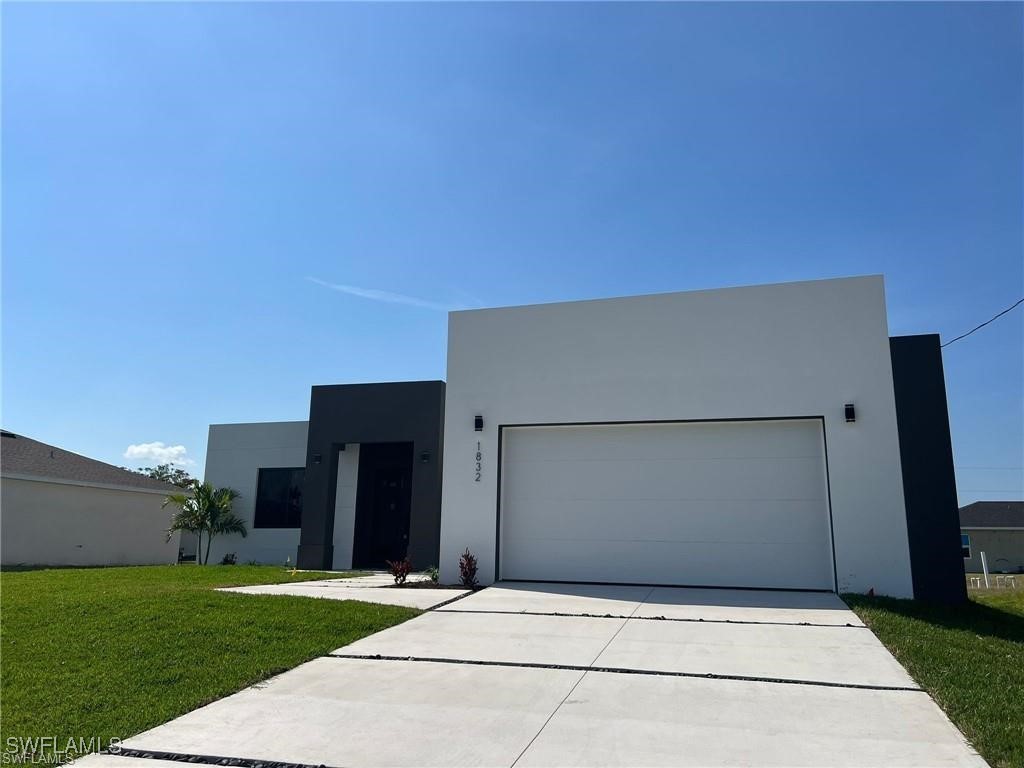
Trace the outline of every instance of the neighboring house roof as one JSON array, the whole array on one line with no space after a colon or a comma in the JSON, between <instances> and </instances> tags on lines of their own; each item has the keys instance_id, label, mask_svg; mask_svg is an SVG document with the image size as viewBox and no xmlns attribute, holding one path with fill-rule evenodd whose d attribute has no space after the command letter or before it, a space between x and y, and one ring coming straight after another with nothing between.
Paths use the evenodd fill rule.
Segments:
<instances>
[{"instance_id":1,"label":"neighboring house roof","mask_svg":"<svg viewBox=\"0 0 1024 768\"><path fill-rule=\"evenodd\" d=\"M959 509L960 524L961 528L1024 528L1024 501L981 501L963 507Z\"/></svg>"},{"instance_id":2,"label":"neighboring house roof","mask_svg":"<svg viewBox=\"0 0 1024 768\"><path fill-rule=\"evenodd\" d=\"M5 476L27 477L81 484L113 486L169 493L180 492L180 487L128 470L61 449L35 440L3 430L0 434L0 472Z\"/></svg>"}]
</instances>

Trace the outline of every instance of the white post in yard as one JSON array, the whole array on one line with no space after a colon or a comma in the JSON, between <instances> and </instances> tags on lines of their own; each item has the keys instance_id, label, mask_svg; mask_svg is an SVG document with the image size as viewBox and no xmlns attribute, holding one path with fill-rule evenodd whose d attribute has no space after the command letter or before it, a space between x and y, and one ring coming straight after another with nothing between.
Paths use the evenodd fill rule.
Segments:
<instances>
[{"instance_id":1,"label":"white post in yard","mask_svg":"<svg viewBox=\"0 0 1024 768\"><path fill-rule=\"evenodd\" d=\"M985 588L988 589L990 585L989 584L989 573L988 569L986 556L984 550L980 553L983 570Z\"/></svg>"}]
</instances>

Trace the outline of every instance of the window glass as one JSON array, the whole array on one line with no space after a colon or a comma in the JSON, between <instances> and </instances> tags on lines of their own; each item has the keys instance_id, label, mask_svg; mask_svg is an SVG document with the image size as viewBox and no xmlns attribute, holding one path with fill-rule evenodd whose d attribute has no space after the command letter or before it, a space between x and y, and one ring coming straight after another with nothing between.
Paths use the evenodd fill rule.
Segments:
<instances>
[{"instance_id":1,"label":"window glass","mask_svg":"<svg viewBox=\"0 0 1024 768\"><path fill-rule=\"evenodd\" d=\"M254 528L301 528L301 520L304 474L304 468L260 468L258 474L258 484L255 505Z\"/></svg>"},{"instance_id":2,"label":"window glass","mask_svg":"<svg viewBox=\"0 0 1024 768\"><path fill-rule=\"evenodd\" d=\"M965 559L970 559L971 555L970 550L970 538L968 534L961 534L961 547L962 557Z\"/></svg>"}]
</instances>

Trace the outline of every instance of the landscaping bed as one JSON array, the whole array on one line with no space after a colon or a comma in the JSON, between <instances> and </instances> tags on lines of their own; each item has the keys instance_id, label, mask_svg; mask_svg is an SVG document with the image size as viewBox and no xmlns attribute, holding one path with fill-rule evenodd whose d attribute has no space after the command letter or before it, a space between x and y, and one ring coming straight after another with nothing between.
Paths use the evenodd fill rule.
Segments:
<instances>
[{"instance_id":1,"label":"landscaping bed","mask_svg":"<svg viewBox=\"0 0 1024 768\"><path fill-rule=\"evenodd\" d=\"M4 571L0 576L0 701L2 712L0 742L7 751L11 736L41 755L61 750L69 739L84 739L87 752L108 743L111 737L125 738L420 613L416 610L394 606L282 596L271 601L247 599L244 595L213 591L220 587L343 578L343 573L290 572L277 566L177 566Z\"/></svg>"},{"instance_id":2,"label":"landscaping bed","mask_svg":"<svg viewBox=\"0 0 1024 768\"><path fill-rule=\"evenodd\" d=\"M956 607L887 598L844 595L845 600L911 674L918 683L930 693L992 768L1020 768L1024 763L1024 588L972 594L970 602Z\"/></svg>"}]
</instances>

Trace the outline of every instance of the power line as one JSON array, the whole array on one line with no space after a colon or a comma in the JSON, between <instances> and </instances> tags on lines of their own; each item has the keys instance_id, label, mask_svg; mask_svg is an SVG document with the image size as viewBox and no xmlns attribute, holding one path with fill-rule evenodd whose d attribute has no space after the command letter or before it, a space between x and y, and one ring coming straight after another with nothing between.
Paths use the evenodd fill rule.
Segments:
<instances>
[{"instance_id":1,"label":"power line","mask_svg":"<svg viewBox=\"0 0 1024 768\"><path fill-rule=\"evenodd\" d=\"M992 489L964 488L957 488L958 492L987 493L1018 493L1024 491L1024 488L1016 488Z\"/></svg>"},{"instance_id":2,"label":"power line","mask_svg":"<svg viewBox=\"0 0 1024 768\"><path fill-rule=\"evenodd\" d=\"M998 466L985 466L963 465L955 465L955 468L959 469L980 470L1016 471L1024 470L1024 467Z\"/></svg>"},{"instance_id":3,"label":"power line","mask_svg":"<svg viewBox=\"0 0 1024 768\"><path fill-rule=\"evenodd\" d=\"M967 332L939 346L945 347L972 334L976 331L984 327L1000 317L1004 315L1023 303L1024 303L1024 297L1023 297L1009 307L1000 312L988 320L984 322Z\"/></svg>"}]
</instances>

